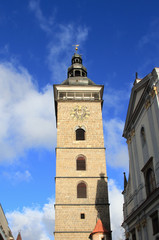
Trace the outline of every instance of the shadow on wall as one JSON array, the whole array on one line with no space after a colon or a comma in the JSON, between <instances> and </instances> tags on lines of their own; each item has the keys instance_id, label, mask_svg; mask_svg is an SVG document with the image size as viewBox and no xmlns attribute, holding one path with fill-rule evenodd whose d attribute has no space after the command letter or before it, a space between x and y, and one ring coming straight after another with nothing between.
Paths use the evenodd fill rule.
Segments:
<instances>
[{"instance_id":1,"label":"shadow on wall","mask_svg":"<svg viewBox=\"0 0 159 240\"><path fill-rule=\"evenodd\" d=\"M106 229L106 230L110 232L110 227L109 208L108 195L108 191L107 176L106 178L102 172L100 175L100 178L97 183L96 195L95 204L97 212L97 221L100 218L103 224L103 225Z\"/></svg>"}]
</instances>

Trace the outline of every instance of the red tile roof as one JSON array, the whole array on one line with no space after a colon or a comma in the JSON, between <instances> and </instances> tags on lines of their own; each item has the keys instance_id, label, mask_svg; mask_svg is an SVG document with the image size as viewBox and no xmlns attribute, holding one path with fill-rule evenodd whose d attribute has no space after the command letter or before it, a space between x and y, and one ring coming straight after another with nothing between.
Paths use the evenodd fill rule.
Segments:
<instances>
[{"instance_id":1,"label":"red tile roof","mask_svg":"<svg viewBox=\"0 0 159 240\"><path fill-rule=\"evenodd\" d=\"M96 233L107 233L108 232L103 225L101 220L99 218L98 220L95 227L93 231L90 235L92 235Z\"/></svg>"},{"instance_id":2,"label":"red tile roof","mask_svg":"<svg viewBox=\"0 0 159 240\"><path fill-rule=\"evenodd\" d=\"M20 232L19 232L16 240L22 240L22 238Z\"/></svg>"}]
</instances>

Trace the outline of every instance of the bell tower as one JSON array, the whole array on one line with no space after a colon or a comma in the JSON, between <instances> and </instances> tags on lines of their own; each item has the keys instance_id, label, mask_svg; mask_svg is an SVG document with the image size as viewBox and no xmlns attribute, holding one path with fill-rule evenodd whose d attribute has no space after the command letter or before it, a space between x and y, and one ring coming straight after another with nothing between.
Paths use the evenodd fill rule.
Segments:
<instances>
[{"instance_id":1,"label":"bell tower","mask_svg":"<svg viewBox=\"0 0 159 240\"><path fill-rule=\"evenodd\" d=\"M68 69L67 79L60 84L54 85L54 94L57 130L56 164L56 190L55 213L55 240L70 240L74 239L79 240L84 240L88 239L96 225L98 220L100 219L106 232L106 234L100 239L111 240L111 235L109 209L107 179L104 142L102 117L103 93L104 85L97 85L87 77L87 70L82 64L82 57L76 52L72 58L72 64Z\"/></svg>"}]
</instances>

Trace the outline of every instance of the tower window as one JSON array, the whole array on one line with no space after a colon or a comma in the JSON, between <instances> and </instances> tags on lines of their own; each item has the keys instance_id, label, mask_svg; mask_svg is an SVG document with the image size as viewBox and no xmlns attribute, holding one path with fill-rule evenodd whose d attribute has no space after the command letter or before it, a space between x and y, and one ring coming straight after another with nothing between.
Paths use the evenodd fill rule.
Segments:
<instances>
[{"instance_id":1,"label":"tower window","mask_svg":"<svg viewBox=\"0 0 159 240\"><path fill-rule=\"evenodd\" d=\"M81 128L78 128L76 131L76 140L85 140L85 130Z\"/></svg>"},{"instance_id":2,"label":"tower window","mask_svg":"<svg viewBox=\"0 0 159 240\"><path fill-rule=\"evenodd\" d=\"M79 170L86 170L86 162L85 157L81 155L81 156L78 157L76 161L76 169Z\"/></svg>"},{"instance_id":3,"label":"tower window","mask_svg":"<svg viewBox=\"0 0 159 240\"><path fill-rule=\"evenodd\" d=\"M80 76L80 71L78 70L75 71L75 76Z\"/></svg>"},{"instance_id":4,"label":"tower window","mask_svg":"<svg viewBox=\"0 0 159 240\"><path fill-rule=\"evenodd\" d=\"M85 214L83 213L81 213L81 219L85 219Z\"/></svg>"},{"instance_id":5,"label":"tower window","mask_svg":"<svg viewBox=\"0 0 159 240\"><path fill-rule=\"evenodd\" d=\"M77 187L77 198L87 198L87 194L86 185L84 182L82 182L78 184Z\"/></svg>"}]
</instances>

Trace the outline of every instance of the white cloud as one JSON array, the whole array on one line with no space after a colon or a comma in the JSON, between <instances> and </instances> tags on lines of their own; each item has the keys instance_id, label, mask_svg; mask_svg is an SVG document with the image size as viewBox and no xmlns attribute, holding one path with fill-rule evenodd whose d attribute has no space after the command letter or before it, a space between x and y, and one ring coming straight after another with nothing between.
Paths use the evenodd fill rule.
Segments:
<instances>
[{"instance_id":1,"label":"white cloud","mask_svg":"<svg viewBox=\"0 0 159 240\"><path fill-rule=\"evenodd\" d=\"M10 63L0 63L0 117L0 146L1 144L0 153L0 162L7 160L9 161L17 159L21 155L27 150L31 148L36 148L40 147L45 148L51 150L55 143L56 137L55 118L54 116L52 86L48 85L41 91L39 91L37 84L34 83L31 75L25 69L20 66L15 66Z\"/></svg>"},{"instance_id":2,"label":"white cloud","mask_svg":"<svg viewBox=\"0 0 159 240\"><path fill-rule=\"evenodd\" d=\"M35 14L35 16L38 21L40 28L46 33L50 35L50 39L49 43L47 47L48 51L48 54L46 58L46 61L50 70L52 74L53 79L57 82L61 82L65 80L66 78L66 74L68 66L68 59L70 59L70 55L72 54L74 50L72 45L77 44L81 45L80 46L80 52L82 52L82 46L85 41L86 41L88 34L88 27L87 27L83 25L75 25L72 23L61 24L57 24L55 20L53 21L54 17L53 14L50 18L46 18L43 13L38 0L31 0L29 3L29 7L31 11Z\"/></svg>"},{"instance_id":3,"label":"white cloud","mask_svg":"<svg viewBox=\"0 0 159 240\"><path fill-rule=\"evenodd\" d=\"M133 85L130 85L126 87L128 88L123 90L119 90L109 87L111 86L106 86L106 90L104 95L103 97L104 101L106 104L106 106L104 110L107 112L111 111L111 116L115 115L116 116L120 114L120 116L122 112L126 112L125 110L127 109L128 105L127 106L128 102L129 99L132 86Z\"/></svg>"},{"instance_id":4,"label":"white cloud","mask_svg":"<svg viewBox=\"0 0 159 240\"><path fill-rule=\"evenodd\" d=\"M51 27L53 23L52 18L51 18L48 20L45 18L41 10L39 5L39 1L35 0L32 0L29 2L29 6L30 10L34 11L36 17L39 22L41 29L47 33L50 33L48 34L52 33L52 31Z\"/></svg>"},{"instance_id":5,"label":"white cloud","mask_svg":"<svg viewBox=\"0 0 159 240\"><path fill-rule=\"evenodd\" d=\"M40 209L37 207L30 208L28 207L24 207L22 211L14 211L6 214L10 227L15 238L16 240L16 237L19 231L21 231L22 239L25 240L38 240L36 239L43 240L49 240L53 239L54 223L54 204L52 199L50 199L49 202L44 205L42 209Z\"/></svg>"},{"instance_id":6,"label":"white cloud","mask_svg":"<svg viewBox=\"0 0 159 240\"><path fill-rule=\"evenodd\" d=\"M105 135L105 141L107 148L107 162L110 166L115 167L123 167L128 169L128 153L127 146L125 142L125 139L122 138L122 134L124 127L124 123L122 120L115 118L103 122Z\"/></svg>"},{"instance_id":7,"label":"white cloud","mask_svg":"<svg viewBox=\"0 0 159 240\"><path fill-rule=\"evenodd\" d=\"M124 239L124 230L121 226L121 225L123 221L123 211L122 213L123 205L123 197L121 193L122 191L116 184L113 179L110 179L109 182L109 200L111 204L110 205L110 214L111 220L112 238L114 240L120 240Z\"/></svg>"},{"instance_id":8,"label":"white cloud","mask_svg":"<svg viewBox=\"0 0 159 240\"><path fill-rule=\"evenodd\" d=\"M72 62L68 63L68 59L70 59L70 57L74 50L72 45L76 44L76 43L80 44L80 51L78 52L81 52L82 46L84 41L86 41L88 34L88 29L89 28L80 26L78 27L72 24L67 24L69 25L59 25L58 30L54 38L50 43L48 47L48 56L47 60L49 67L52 72L53 80L54 78L56 82L60 82L66 79L66 77L67 69L70 63L70 66Z\"/></svg>"},{"instance_id":9,"label":"white cloud","mask_svg":"<svg viewBox=\"0 0 159 240\"><path fill-rule=\"evenodd\" d=\"M22 239L25 240L37 240L35 239L44 240L48 240L53 239L54 226L55 222L54 203L52 199L50 199L49 202L44 205L41 210L39 207L25 207L20 211L16 211L10 212L6 214L10 227L13 233L15 238L20 230L21 231ZM123 197L121 193L122 191L116 184L114 180L110 178L109 183L109 194L110 210L112 237L113 240L119 240L124 239L124 231L121 225L123 221L123 214L122 210L123 206Z\"/></svg>"},{"instance_id":10,"label":"white cloud","mask_svg":"<svg viewBox=\"0 0 159 240\"><path fill-rule=\"evenodd\" d=\"M18 171L14 172L8 171L10 172L4 172L3 174L7 179L11 180L11 183L14 184L18 182L18 183L23 181L28 182L32 179L31 173L27 170L23 171L25 172L22 172Z\"/></svg>"}]
</instances>

